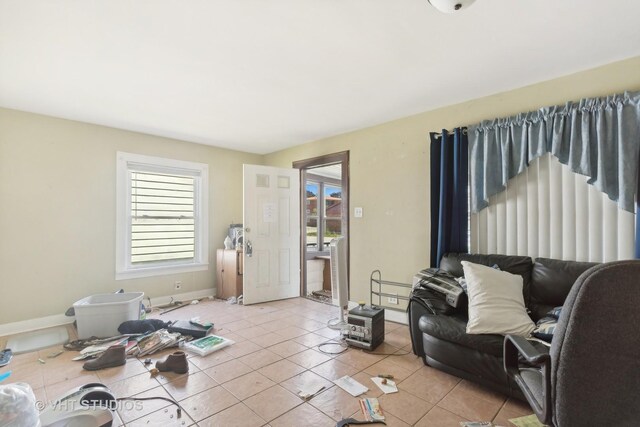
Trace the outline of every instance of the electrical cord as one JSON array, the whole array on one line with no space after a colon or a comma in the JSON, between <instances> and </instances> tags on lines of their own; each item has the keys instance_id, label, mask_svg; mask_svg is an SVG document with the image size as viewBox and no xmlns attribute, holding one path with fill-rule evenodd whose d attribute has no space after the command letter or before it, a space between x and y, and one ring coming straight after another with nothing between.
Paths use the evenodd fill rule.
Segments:
<instances>
[{"instance_id":1,"label":"electrical cord","mask_svg":"<svg viewBox=\"0 0 640 427\"><path fill-rule=\"evenodd\" d=\"M345 352L350 348L343 336L339 339L331 339L322 343L317 346L319 351L325 354L332 355L341 354ZM372 355L395 356L402 356L412 354L411 350L400 353L385 353L368 351L364 349L360 349L363 353ZM331 352L333 351L326 351L322 349L323 346L331 345L335 346L338 345L343 348L339 351Z\"/></svg>"},{"instance_id":2,"label":"electrical cord","mask_svg":"<svg viewBox=\"0 0 640 427\"><path fill-rule=\"evenodd\" d=\"M340 338L340 340L336 342L336 339L332 339L328 341L322 343L317 346L319 351L325 354L332 355L341 354L347 351L348 349L348 345L344 339L345 338ZM331 345L335 346L338 345L342 347L343 348L339 351L332 352L323 350L322 347L327 345Z\"/></svg>"},{"instance_id":3,"label":"electrical cord","mask_svg":"<svg viewBox=\"0 0 640 427\"><path fill-rule=\"evenodd\" d=\"M343 353L348 350L348 345L345 340L343 332L347 327L347 323L339 318L334 318L327 321L327 327L331 329L340 331L340 337L338 342L335 338L319 344L317 346L319 351L325 354L331 355L335 355ZM334 352L328 351L323 350L322 347L329 345L339 345L343 348L339 351ZM342 310L342 308L339 309Z\"/></svg>"},{"instance_id":4,"label":"electrical cord","mask_svg":"<svg viewBox=\"0 0 640 427\"><path fill-rule=\"evenodd\" d=\"M165 397L159 396L153 397L123 397L115 399L118 401L136 401L159 400L164 400L173 404L177 406L177 418L181 418L182 414L182 408L178 402L173 399Z\"/></svg>"},{"instance_id":5,"label":"electrical cord","mask_svg":"<svg viewBox=\"0 0 640 427\"><path fill-rule=\"evenodd\" d=\"M327 327L334 330L342 330L342 328L347 324L343 321L342 321L338 318L334 318L327 321Z\"/></svg>"}]
</instances>

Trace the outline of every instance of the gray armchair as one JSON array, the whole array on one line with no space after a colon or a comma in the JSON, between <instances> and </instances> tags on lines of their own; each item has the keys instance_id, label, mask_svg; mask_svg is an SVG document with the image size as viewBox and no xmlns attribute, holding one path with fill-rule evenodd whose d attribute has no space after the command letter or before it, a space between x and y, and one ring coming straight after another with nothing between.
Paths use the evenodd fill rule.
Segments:
<instances>
[{"instance_id":1,"label":"gray armchair","mask_svg":"<svg viewBox=\"0 0 640 427\"><path fill-rule=\"evenodd\" d=\"M586 426L640 426L640 302L640 260L605 263L589 269L578 278L565 301L548 354L539 352L525 338L509 335L504 338L504 366L508 376L512 377L521 389L527 400L541 422L557 427ZM527 363L519 364L518 358L520 354Z\"/></svg>"}]
</instances>

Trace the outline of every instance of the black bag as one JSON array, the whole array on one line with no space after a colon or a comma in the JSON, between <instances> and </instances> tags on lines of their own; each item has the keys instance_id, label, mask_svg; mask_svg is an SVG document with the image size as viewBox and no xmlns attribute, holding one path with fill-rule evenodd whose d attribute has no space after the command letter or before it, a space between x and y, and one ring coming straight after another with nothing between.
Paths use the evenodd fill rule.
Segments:
<instances>
[{"instance_id":1,"label":"black bag","mask_svg":"<svg viewBox=\"0 0 640 427\"><path fill-rule=\"evenodd\" d=\"M145 319L143 320L132 320L123 322L119 325L118 330L121 334L146 334L154 332L161 329L167 328L170 322L164 322L159 319Z\"/></svg>"},{"instance_id":2,"label":"black bag","mask_svg":"<svg viewBox=\"0 0 640 427\"><path fill-rule=\"evenodd\" d=\"M447 315L452 314L455 310L452 306L447 303L445 299L445 295L440 292L431 289L420 287L418 287L413 290L411 297L411 301L417 300L417 302L426 307L427 307L431 314L440 315Z\"/></svg>"}]
</instances>

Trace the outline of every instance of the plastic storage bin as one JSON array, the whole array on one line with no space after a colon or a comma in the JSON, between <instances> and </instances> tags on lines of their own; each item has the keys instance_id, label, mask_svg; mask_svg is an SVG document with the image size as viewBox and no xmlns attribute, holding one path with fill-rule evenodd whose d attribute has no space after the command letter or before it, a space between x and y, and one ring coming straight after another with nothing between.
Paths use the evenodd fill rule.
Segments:
<instances>
[{"instance_id":1,"label":"plastic storage bin","mask_svg":"<svg viewBox=\"0 0 640 427\"><path fill-rule=\"evenodd\" d=\"M141 303L144 293L142 292L129 292L131 293L107 294L100 294L89 296L78 301L73 304L77 325L78 339L85 339L93 336L101 338L109 337L119 335L118 328L120 324L128 320L138 320L140 317L140 311Z\"/></svg>"}]
</instances>

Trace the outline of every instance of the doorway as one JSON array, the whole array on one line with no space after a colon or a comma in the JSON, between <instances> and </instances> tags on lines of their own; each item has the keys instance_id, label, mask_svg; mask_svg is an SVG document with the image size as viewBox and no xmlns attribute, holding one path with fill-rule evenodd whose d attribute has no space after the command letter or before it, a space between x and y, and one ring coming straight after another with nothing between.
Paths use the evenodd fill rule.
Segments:
<instances>
[{"instance_id":1,"label":"doorway","mask_svg":"<svg viewBox=\"0 0 640 427\"><path fill-rule=\"evenodd\" d=\"M331 283L329 247L331 240L337 237L344 237L347 242L347 266L349 262L349 152L346 151L293 162L293 167L300 170L301 236L301 295L325 303L331 303Z\"/></svg>"}]
</instances>

